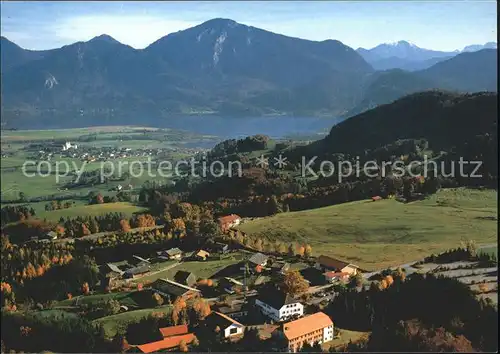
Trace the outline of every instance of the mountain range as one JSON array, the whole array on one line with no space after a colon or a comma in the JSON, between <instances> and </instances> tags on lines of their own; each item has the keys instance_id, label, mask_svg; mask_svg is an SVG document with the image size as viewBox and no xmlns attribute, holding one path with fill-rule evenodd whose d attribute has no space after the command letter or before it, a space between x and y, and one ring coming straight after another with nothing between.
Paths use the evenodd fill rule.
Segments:
<instances>
[{"instance_id":1,"label":"mountain range","mask_svg":"<svg viewBox=\"0 0 500 354\"><path fill-rule=\"evenodd\" d=\"M462 50L457 50L449 52L443 51L438 51L421 48L407 41L402 40L394 43L387 43L381 44L371 49L358 48L356 51L376 70L401 69L412 71L425 69L439 62L453 57L461 53L478 51L484 49L497 49L497 43L493 42L489 42L483 45L471 45L467 46Z\"/></svg>"},{"instance_id":2,"label":"mountain range","mask_svg":"<svg viewBox=\"0 0 500 354\"><path fill-rule=\"evenodd\" d=\"M86 42L79 42L56 49L41 51L25 50L2 36L1 43L2 95L2 126L19 128L66 127L113 124L148 124L156 126L167 126L174 121L181 129L184 116L247 117L276 116L297 116L302 117L321 116L345 118L380 104L390 102L408 93L437 88L464 91L496 90L496 50L488 49L456 55L424 70L409 72L400 70L378 71L357 51L336 40L312 41L289 37L224 19L213 19L192 28L167 35L141 50L125 45L104 34ZM209 124L209 120L202 118L199 124Z\"/></svg>"}]
</instances>

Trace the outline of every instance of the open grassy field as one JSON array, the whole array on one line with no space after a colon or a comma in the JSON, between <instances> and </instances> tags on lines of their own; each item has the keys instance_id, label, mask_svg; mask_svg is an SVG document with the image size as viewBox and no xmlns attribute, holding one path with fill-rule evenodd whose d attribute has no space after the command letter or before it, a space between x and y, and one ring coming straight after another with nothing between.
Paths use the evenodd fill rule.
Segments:
<instances>
[{"instance_id":1,"label":"open grassy field","mask_svg":"<svg viewBox=\"0 0 500 354\"><path fill-rule=\"evenodd\" d=\"M137 278L133 283L144 282L151 282L157 279L162 278L172 279L177 271L181 270L194 273L197 278L210 278L221 270L231 265L239 263L244 257L240 254L235 254L234 257L230 257L226 259L209 261L193 261L183 262L176 266L167 270L143 277Z\"/></svg>"},{"instance_id":2,"label":"open grassy field","mask_svg":"<svg viewBox=\"0 0 500 354\"><path fill-rule=\"evenodd\" d=\"M37 217L42 219L45 218L49 221L56 221L63 217L92 216L104 215L104 214L112 212L121 213L125 214L127 217L131 217L135 213L144 211L146 209L127 202L118 202L114 203L109 203L89 205L84 205L72 207L65 209L50 211L46 211L44 210L37 213Z\"/></svg>"},{"instance_id":3,"label":"open grassy field","mask_svg":"<svg viewBox=\"0 0 500 354\"><path fill-rule=\"evenodd\" d=\"M154 312L163 313L168 313L172 310L172 305L165 305L160 307L154 308L143 309L130 311L125 312L114 315L103 317L95 320L92 322L102 324L106 336L110 338L114 337L120 328L125 328L128 323L132 322L136 322Z\"/></svg>"},{"instance_id":4,"label":"open grassy field","mask_svg":"<svg viewBox=\"0 0 500 354\"><path fill-rule=\"evenodd\" d=\"M331 341L323 344L322 347L324 351L328 351L331 348L341 349L345 345L346 345L350 342L355 343L361 340L367 339L371 332L365 332L353 331L345 329L338 329L339 333L339 336Z\"/></svg>"},{"instance_id":5,"label":"open grassy field","mask_svg":"<svg viewBox=\"0 0 500 354\"><path fill-rule=\"evenodd\" d=\"M57 306L73 306L86 304L89 305L94 305L99 304L112 299L118 301L122 305L135 307L139 306L134 299L133 294L137 291L124 291L122 292L111 293L105 294L99 294L83 296L76 297L58 302Z\"/></svg>"},{"instance_id":6,"label":"open grassy field","mask_svg":"<svg viewBox=\"0 0 500 354\"><path fill-rule=\"evenodd\" d=\"M128 126L95 126L95 127L64 129L38 130L26 130L2 131L1 136L3 142L11 142L26 140L40 140L63 139L74 139L87 134L97 133L101 134L118 133L131 133L135 131L156 131L157 128Z\"/></svg>"},{"instance_id":7,"label":"open grassy field","mask_svg":"<svg viewBox=\"0 0 500 354\"><path fill-rule=\"evenodd\" d=\"M460 188L443 190L426 200L405 204L392 200L383 200L375 202L368 200L348 203L305 211L284 213L243 223L239 228L246 233L274 239L311 244L315 255L325 254L352 262L367 270L374 270L418 260L430 254L459 246L461 239L473 239L479 244L491 244L497 241L497 192L490 190L473 190Z\"/></svg>"}]
</instances>

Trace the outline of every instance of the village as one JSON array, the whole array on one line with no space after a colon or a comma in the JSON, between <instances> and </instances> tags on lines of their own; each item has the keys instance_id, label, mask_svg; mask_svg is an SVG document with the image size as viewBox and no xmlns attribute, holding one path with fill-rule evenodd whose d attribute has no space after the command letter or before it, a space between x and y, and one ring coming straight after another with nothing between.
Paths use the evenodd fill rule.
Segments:
<instances>
[{"instance_id":1,"label":"village","mask_svg":"<svg viewBox=\"0 0 500 354\"><path fill-rule=\"evenodd\" d=\"M222 343L238 343L250 329L263 339L278 338L273 341L276 350L297 351L304 345L321 345L327 349L329 343L340 336L335 332L333 320L322 311L335 296L335 285L344 286L362 273L356 265L326 256L304 258L294 255L278 255L252 251L221 240L210 240L192 252L177 247L166 249L150 254L137 254L123 260L99 265L100 277L100 287L89 294L72 299L73 304L83 303L85 296L91 297L101 293L119 294L124 291L127 296L140 293L141 298L153 298L155 306L168 305L175 310L179 303L189 306L200 301L206 303L210 309L199 322L187 324L180 321L172 326L157 328L163 339L145 343L131 344L128 350L146 353L161 351L178 351L202 337L215 337ZM233 214L217 219L221 230L228 231L240 223L242 218ZM120 313L134 312L138 308L133 305L120 305ZM207 278L207 270L213 267L216 271ZM53 238L53 242L63 241Z\"/></svg>"},{"instance_id":2,"label":"village","mask_svg":"<svg viewBox=\"0 0 500 354\"><path fill-rule=\"evenodd\" d=\"M196 154L205 151L205 149L197 148L162 147L154 148L142 147L136 148L113 146L97 146L86 144L78 144L67 141L62 144L53 142L29 144L25 149L30 153L32 158L39 161L50 161L56 158L70 158L88 162L102 162L112 160L132 158L153 158L162 157L167 154L181 152L185 154Z\"/></svg>"}]
</instances>

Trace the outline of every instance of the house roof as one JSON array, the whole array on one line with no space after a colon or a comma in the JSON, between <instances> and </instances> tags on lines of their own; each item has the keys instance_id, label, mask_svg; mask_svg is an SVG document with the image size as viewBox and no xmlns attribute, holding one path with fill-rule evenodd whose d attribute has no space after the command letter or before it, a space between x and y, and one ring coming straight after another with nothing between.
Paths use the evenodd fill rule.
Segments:
<instances>
[{"instance_id":1,"label":"house roof","mask_svg":"<svg viewBox=\"0 0 500 354\"><path fill-rule=\"evenodd\" d=\"M300 301L285 293L277 289L273 286L269 286L260 291L257 299L266 304L269 305L275 309L280 309L282 306L295 303L300 303Z\"/></svg>"},{"instance_id":2,"label":"house roof","mask_svg":"<svg viewBox=\"0 0 500 354\"><path fill-rule=\"evenodd\" d=\"M341 277L350 276L350 274L346 272L339 272L332 271L324 273L325 276L329 278Z\"/></svg>"},{"instance_id":3,"label":"house roof","mask_svg":"<svg viewBox=\"0 0 500 354\"><path fill-rule=\"evenodd\" d=\"M267 262L268 258L269 258L268 256L261 253L254 253L249 259L250 262L256 264L261 264Z\"/></svg>"},{"instance_id":4,"label":"house roof","mask_svg":"<svg viewBox=\"0 0 500 354\"><path fill-rule=\"evenodd\" d=\"M119 267L114 264L111 263L107 263L108 268L112 271L117 273L122 274L124 273Z\"/></svg>"},{"instance_id":5,"label":"house roof","mask_svg":"<svg viewBox=\"0 0 500 354\"><path fill-rule=\"evenodd\" d=\"M193 281L196 281L196 277L193 273L185 271L180 270L175 273L174 278L175 281L182 284L187 284L189 278L194 278Z\"/></svg>"},{"instance_id":6,"label":"house roof","mask_svg":"<svg viewBox=\"0 0 500 354\"><path fill-rule=\"evenodd\" d=\"M208 324L212 327L214 327L218 326L222 329L229 327L231 325L243 326L242 324L228 316L222 313L214 311L212 311L209 316L207 316L206 320Z\"/></svg>"},{"instance_id":7,"label":"house roof","mask_svg":"<svg viewBox=\"0 0 500 354\"><path fill-rule=\"evenodd\" d=\"M288 340L294 339L317 330L333 325L333 323L329 316L322 312L317 312L317 313L283 324L283 330L284 334Z\"/></svg>"},{"instance_id":8,"label":"house roof","mask_svg":"<svg viewBox=\"0 0 500 354\"><path fill-rule=\"evenodd\" d=\"M224 217L219 217L218 220L220 224L225 224L233 222L238 219L241 219L241 217L235 214L230 214L232 215L222 216Z\"/></svg>"},{"instance_id":9,"label":"house roof","mask_svg":"<svg viewBox=\"0 0 500 354\"><path fill-rule=\"evenodd\" d=\"M161 278L153 283L153 288L167 294L177 296L181 296L185 294L190 291L200 292L199 290L182 284L176 282L171 280Z\"/></svg>"},{"instance_id":10,"label":"house roof","mask_svg":"<svg viewBox=\"0 0 500 354\"><path fill-rule=\"evenodd\" d=\"M163 337L168 337L176 335L180 335L187 334L188 332L188 326L184 324L185 325L180 325L167 327L161 328L159 330Z\"/></svg>"},{"instance_id":11,"label":"house roof","mask_svg":"<svg viewBox=\"0 0 500 354\"><path fill-rule=\"evenodd\" d=\"M199 250L196 254L197 256L202 257L206 257L210 255L209 252L208 252L204 250Z\"/></svg>"},{"instance_id":12,"label":"house roof","mask_svg":"<svg viewBox=\"0 0 500 354\"><path fill-rule=\"evenodd\" d=\"M285 270L289 268L290 266L290 264L286 262L280 261L276 262L274 262L271 266L272 269Z\"/></svg>"},{"instance_id":13,"label":"house roof","mask_svg":"<svg viewBox=\"0 0 500 354\"><path fill-rule=\"evenodd\" d=\"M150 353L165 349L170 349L178 347L181 341L183 341L187 344L191 343L195 337L192 333L182 335L172 336L165 338L162 340L144 344L136 346L140 351L144 353Z\"/></svg>"},{"instance_id":14,"label":"house roof","mask_svg":"<svg viewBox=\"0 0 500 354\"><path fill-rule=\"evenodd\" d=\"M225 280L231 283L237 285L242 286L245 285L241 282L231 277L224 277Z\"/></svg>"},{"instance_id":15,"label":"house roof","mask_svg":"<svg viewBox=\"0 0 500 354\"><path fill-rule=\"evenodd\" d=\"M142 263L151 263L150 261L139 256L135 255L131 256L136 260Z\"/></svg>"},{"instance_id":16,"label":"house roof","mask_svg":"<svg viewBox=\"0 0 500 354\"><path fill-rule=\"evenodd\" d=\"M151 268L147 265L143 265L135 267L129 269L125 271L125 274L131 274L133 275L145 273L149 271L150 269Z\"/></svg>"},{"instance_id":17,"label":"house roof","mask_svg":"<svg viewBox=\"0 0 500 354\"><path fill-rule=\"evenodd\" d=\"M182 254L182 251L178 248L172 248L165 251L165 254L166 252L169 256L173 256L178 254Z\"/></svg>"},{"instance_id":18,"label":"house roof","mask_svg":"<svg viewBox=\"0 0 500 354\"><path fill-rule=\"evenodd\" d=\"M248 303L242 302L234 302L230 304L232 305L225 305L221 306L217 309L219 313L227 315L247 310L249 309L249 307Z\"/></svg>"},{"instance_id":19,"label":"house roof","mask_svg":"<svg viewBox=\"0 0 500 354\"><path fill-rule=\"evenodd\" d=\"M215 242L212 247L219 249L229 248L228 247L230 246L227 244L219 242Z\"/></svg>"},{"instance_id":20,"label":"house roof","mask_svg":"<svg viewBox=\"0 0 500 354\"><path fill-rule=\"evenodd\" d=\"M350 266L355 268L359 268L359 267L353 264L342 261L328 256L322 255L317 258L317 262L322 265L326 267L340 270L347 266Z\"/></svg>"}]
</instances>

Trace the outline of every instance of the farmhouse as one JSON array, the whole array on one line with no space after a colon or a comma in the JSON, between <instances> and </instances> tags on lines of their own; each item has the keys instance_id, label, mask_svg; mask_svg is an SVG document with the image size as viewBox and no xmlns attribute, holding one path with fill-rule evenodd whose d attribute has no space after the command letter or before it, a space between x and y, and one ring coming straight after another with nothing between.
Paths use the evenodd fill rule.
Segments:
<instances>
[{"instance_id":1,"label":"farmhouse","mask_svg":"<svg viewBox=\"0 0 500 354\"><path fill-rule=\"evenodd\" d=\"M263 267L266 266L269 258L268 256L261 253L255 253L249 258L249 262L253 264L255 266L259 265Z\"/></svg>"},{"instance_id":2,"label":"farmhouse","mask_svg":"<svg viewBox=\"0 0 500 354\"><path fill-rule=\"evenodd\" d=\"M180 260L182 257L182 251L178 248L170 248L172 249L167 249L169 250L159 252L160 256L166 257L167 259L172 260Z\"/></svg>"},{"instance_id":3,"label":"farmhouse","mask_svg":"<svg viewBox=\"0 0 500 354\"><path fill-rule=\"evenodd\" d=\"M184 324L185 325L180 325L167 327L159 328L159 330L163 338L170 337L170 336L186 334L188 333L188 326Z\"/></svg>"},{"instance_id":4,"label":"farmhouse","mask_svg":"<svg viewBox=\"0 0 500 354\"><path fill-rule=\"evenodd\" d=\"M142 274L146 273L150 271L150 266L146 264L142 264L142 265L137 266L126 270L123 275L124 278L128 278L128 279L137 277L138 276Z\"/></svg>"},{"instance_id":5,"label":"farmhouse","mask_svg":"<svg viewBox=\"0 0 500 354\"><path fill-rule=\"evenodd\" d=\"M235 289L243 286L244 284L241 282L233 278L229 277L224 277L218 281L218 285L221 289L230 294L234 293Z\"/></svg>"},{"instance_id":6,"label":"farmhouse","mask_svg":"<svg viewBox=\"0 0 500 354\"><path fill-rule=\"evenodd\" d=\"M189 272L180 270L179 272L178 270L174 276L174 280L178 283L183 284L189 286L191 286L195 284L197 279L194 273Z\"/></svg>"},{"instance_id":7,"label":"farmhouse","mask_svg":"<svg viewBox=\"0 0 500 354\"><path fill-rule=\"evenodd\" d=\"M329 271L348 273L351 275L356 275L358 271L359 267L353 264L341 261L327 256L322 255L317 258L315 266L316 268L325 272L331 272Z\"/></svg>"},{"instance_id":8,"label":"farmhouse","mask_svg":"<svg viewBox=\"0 0 500 354\"><path fill-rule=\"evenodd\" d=\"M286 262L282 261L276 261L272 263L271 268L274 272L281 274L283 274L290 269L290 264Z\"/></svg>"},{"instance_id":9,"label":"farmhouse","mask_svg":"<svg viewBox=\"0 0 500 354\"><path fill-rule=\"evenodd\" d=\"M224 338L230 338L242 336L245 326L230 317L219 312L212 311L210 315L206 317L205 322L205 327L209 332L214 333L219 330L222 333Z\"/></svg>"},{"instance_id":10,"label":"farmhouse","mask_svg":"<svg viewBox=\"0 0 500 354\"><path fill-rule=\"evenodd\" d=\"M333 323L329 316L322 312L318 312L314 314L283 324L283 328L282 331L288 344L288 351L293 352L297 352L305 343L309 343L311 346L315 343L319 343L321 344L332 340L334 335L333 328Z\"/></svg>"},{"instance_id":11,"label":"farmhouse","mask_svg":"<svg viewBox=\"0 0 500 354\"><path fill-rule=\"evenodd\" d=\"M46 239L53 240L57 239L58 238L58 234L56 232L52 231L49 232L45 234Z\"/></svg>"},{"instance_id":12,"label":"farmhouse","mask_svg":"<svg viewBox=\"0 0 500 354\"><path fill-rule=\"evenodd\" d=\"M162 340L144 344L136 346L138 350L143 353L152 353L157 352L161 350L173 350L178 349L179 345L183 342L187 344L191 343L195 338L194 334L188 332L187 325L179 325L170 327L160 328L159 330L163 338Z\"/></svg>"},{"instance_id":13,"label":"farmhouse","mask_svg":"<svg viewBox=\"0 0 500 354\"><path fill-rule=\"evenodd\" d=\"M195 254L195 258L198 260L200 260L205 261L210 255L210 253L204 250L200 250Z\"/></svg>"},{"instance_id":14,"label":"farmhouse","mask_svg":"<svg viewBox=\"0 0 500 354\"><path fill-rule=\"evenodd\" d=\"M199 290L176 282L171 280L161 278L152 283L152 290L167 298L173 303L177 298L181 297L187 299L197 296L201 293Z\"/></svg>"},{"instance_id":15,"label":"farmhouse","mask_svg":"<svg viewBox=\"0 0 500 354\"><path fill-rule=\"evenodd\" d=\"M209 248L212 252L217 253L222 253L224 254L228 252L229 250L229 245L223 243L217 242L209 246Z\"/></svg>"},{"instance_id":16,"label":"farmhouse","mask_svg":"<svg viewBox=\"0 0 500 354\"><path fill-rule=\"evenodd\" d=\"M337 272L332 271L324 273L325 279L327 282L331 283L335 282L340 281L344 282L348 280L350 276L350 274L345 272Z\"/></svg>"},{"instance_id":17,"label":"farmhouse","mask_svg":"<svg viewBox=\"0 0 500 354\"><path fill-rule=\"evenodd\" d=\"M77 144L73 145L69 142L65 142L62 147L62 151L66 151L73 148L73 149L77 149Z\"/></svg>"},{"instance_id":18,"label":"farmhouse","mask_svg":"<svg viewBox=\"0 0 500 354\"><path fill-rule=\"evenodd\" d=\"M302 316L304 312L304 307L298 300L273 287L269 287L262 290L259 294L255 301L255 305L261 310L262 314L270 318L275 321L284 321L293 318Z\"/></svg>"},{"instance_id":19,"label":"farmhouse","mask_svg":"<svg viewBox=\"0 0 500 354\"><path fill-rule=\"evenodd\" d=\"M223 232L225 232L231 228L240 224L241 220L241 217L235 214L225 216L221 217L218 219L220 228Z\"/></svg>"},{"instance_id":20,"label":"farmhouse","mask_svg":"<svg viewBox=\"0 0 500 354\"><path fill-rule=\"evenodd\" d=\"M223 305L218 307L217 310L218 312L230 317L233 319L238 320L238 321L247 316L249 311L249 307L248 303L242 301L236 302L237 301L232 301L230 305Z\"/></svg>"}]
</instances>

